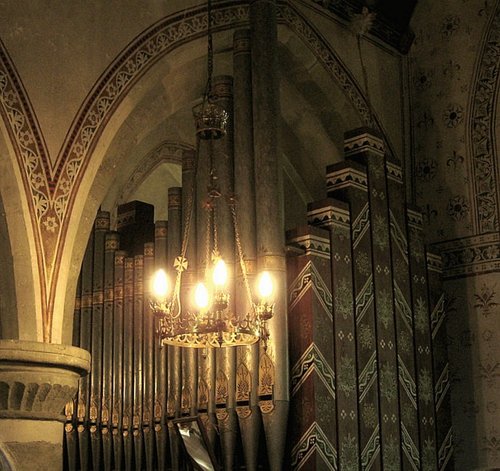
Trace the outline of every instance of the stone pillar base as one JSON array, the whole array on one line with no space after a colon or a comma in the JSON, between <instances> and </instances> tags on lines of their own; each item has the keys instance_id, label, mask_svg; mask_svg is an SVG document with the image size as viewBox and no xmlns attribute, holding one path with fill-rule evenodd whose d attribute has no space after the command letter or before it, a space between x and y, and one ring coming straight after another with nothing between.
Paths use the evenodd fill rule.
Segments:
<instances>
[{"instance_id":1,"label":"stone pillar base","mask_svg":"<svg viewBox=\"0 0 500 471\"><path fill-rule=\"evenodd\" d=\"M13 340L0 340L0 464L3 469L12 469L17 471L32 470L61 470L63 458L62 452L64 415L62 415L64 407L76 395L79 378L90 370L90 353L77 347L43 343Z\"/></svg>"}]
</instances>

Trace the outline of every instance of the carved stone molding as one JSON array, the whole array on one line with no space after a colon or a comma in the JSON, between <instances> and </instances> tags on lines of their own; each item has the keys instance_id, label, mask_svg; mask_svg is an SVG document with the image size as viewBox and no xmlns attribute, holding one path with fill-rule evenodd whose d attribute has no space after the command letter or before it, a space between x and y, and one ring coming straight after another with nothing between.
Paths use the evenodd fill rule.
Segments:
<instances>
[{"instance_id":1,"label":"carved stone molding","mask_svg":"<svg viewBox=\"0 0 500 471\"><path fill-rule=\"evenodd\" d=\"M444 279L458 278L466 276L481 274L500 270L500 234L497 232L483 235L463 238L432 245L432 251L440 253L442 260L442 270Z\"/></svg>"},{"instance_id":2,"label":"carved stone molding","mask_svg":"<svg viewBox=\"0 0 500 471\"><path fill-rule=\"evenodd\" d=\"M500 64L500 57L498 50L500 43L500 4L497 5L489 23L477 67L472 96L469 129L469 152L472 157L471 172L475 202L473 206L475 229L476 233L498 231L499 225L498 167L496 152L496 125L495 120L500 76L499 72Z\"/></svg>"},{"instance_id":3,"label":"carved stone molding","mask_svg":"<svg viewBox=\"0 0 500 471\"><path fill-rule=\"evenodd\" d=\"M90 354L85 350L71 346L14 340L0 340L0 419L20 419L53 420L64 421L63 410L65 405L72 400L77 390L79 378L90 370Z\"/></svg>"},{"instance_id":4,"label":"carved stone molding","mask_svg":"<svg viewBox=\"0 0 500 471\"><path fill-rule=\"evenodd\" d=\"M193 147L187 144L170 141L164 141L145 156L135 168L125 184L118 200L118 205L128 201L129 197L141 184L161 163L166 162L176 164L181 166L184 154L188 153L188 156L192 156L194 151Z\"/></svg>"}]
</instances>

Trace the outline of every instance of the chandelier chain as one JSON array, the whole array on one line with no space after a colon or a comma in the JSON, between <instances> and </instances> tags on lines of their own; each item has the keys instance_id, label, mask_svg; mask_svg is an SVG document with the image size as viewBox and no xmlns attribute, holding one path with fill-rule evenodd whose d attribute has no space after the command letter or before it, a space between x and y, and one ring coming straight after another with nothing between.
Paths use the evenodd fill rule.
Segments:
<instances>
[{"instance_id":1,"label":"chandelier chain","mask_svg":"<svg viewBox=\"0 0 500 471\"><path fill-rule=\"evenodd\" d=\"M205 276L208 276L209 266L210 268L211 246L211 237L210 231L211 233L212 220L211 222L212 217L212 213L209 206L211 201L208 199L206 203L206 222L205 245Z\"/></svg>"},{"instance_id":2,"label":"chandelier chain","mask_svg":"<svg viewBox=\"0 0 500 471\"><path fill-rule=\"evenodd\" d=\"M207 66L207 81L204 100L205 99L209 100L212 93L212 86L213 64L213 48L212 25L212 5L211 0L208 0L207 9L207 39L208 43Z\"/></svg>"},{"instance_id":3,"label":"chandelier chain","mask_svg":"<svg viewBox=\"0 0 500 471\"><path fill-rule=\"evenodd\" d=\"M238 220L237 216L236 207L236 198L234 195L230 198L229 202L233 223L235 235L235 241L238 254L238 257L242 274L245 289L249 302L250 300L251 309L253 312L254 306L253 299L249 283L247 269L245 262L244 257L239 230Z\"/></svg>"},{"instance_id":4,"label":"chandelier chain","mask_svg":"<svg viewBox=\"0 0 500 471\"><path fill-rule=\"evenodd\" d=\"M193 218L195 193L195 185L197 177L198 165L198 160L196 157L194 160L192 184L188 196L187 206L188 210L185 216L180 258L175 282L174 293L174 297L171 302L171 314L173 318L178 318L181 314L180 290L182 278L182 272L187 268L186 255L188 247L190 230ZM200 142L200 138L197 136L196 151L196 155L199 155ZM173 304L177 304L178 309L176 314Z\"/></svg>"}]
</instances>

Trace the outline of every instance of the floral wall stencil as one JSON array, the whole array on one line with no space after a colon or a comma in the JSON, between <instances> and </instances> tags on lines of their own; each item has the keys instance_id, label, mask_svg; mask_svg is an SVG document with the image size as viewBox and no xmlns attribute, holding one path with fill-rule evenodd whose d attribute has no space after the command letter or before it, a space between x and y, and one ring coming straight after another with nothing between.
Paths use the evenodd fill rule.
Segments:
<instances>
[{"instance_id":1,"label":"floral wall stencil","mask_svg":"<svg viewBox=\"0 0 500 471\"><path fill-rule=\"evenodd\" d=\"M498 467L500 458L498 444L500 440L500 431L497 426L500 420L500 332L498 326L498 314L499 310L496 284L500 282L500 273L481 275L469 278L451 280L446 283L448 303L448 349L450 361L450 374L456 461L457 469L469 470L478 467Z\"/></svg>"},{"instance_id":2,"label":"floral wall stencil","mask_svg":"<svg viewBox=\"0 0 500 471\"><path fill-rule=\"evenodd\" d=\"M497 426L500 419L500 332L498 319L499 303L498 292L500 252L498 178L499 171L495 136L500 57L500 3L492 0L469 0L434 2L425 0L419 3L412 22L416 35L410 58L413 115L415 139L413 179L417 204L424 209L427 242L437 242L436 248L442 255L448 311L447 331L456 469L498 468L500 464L500 432Z\"/></svg>"},{"instance_id":3,"label":"floral wall stencil","mask_svg":"<svg viewBox=\"0 0 500 471\"><path fill-rule=\"evenodd\" d=\"M478 131L478 125L474 121L474 112L481 103L496 106L492 101L497 79L492 75L497 66L490 55L485 57L483 34L495 28L494 19L495 13L494 2L481 0L468 1L420 2L414 15L412 25L416 34L415 41L410 52L412 101L415 141L413 177L418 205L424 208L429 206L431 215L435 211L438 217L428 217L428 240L433 242L476 234L485 229L492 230L497 226L497 198L490 188L495 185L495 166L493 156L486 160L484 153L474 146L473 133ZM493 124L482 119L481 123L486 134L494 128ZM488 84L481 76L484 67L490 67ZM478 180L483 181L482 188L478 188ZM486 179L488 188L485 192Z\"/></svg>"}]
</instances>

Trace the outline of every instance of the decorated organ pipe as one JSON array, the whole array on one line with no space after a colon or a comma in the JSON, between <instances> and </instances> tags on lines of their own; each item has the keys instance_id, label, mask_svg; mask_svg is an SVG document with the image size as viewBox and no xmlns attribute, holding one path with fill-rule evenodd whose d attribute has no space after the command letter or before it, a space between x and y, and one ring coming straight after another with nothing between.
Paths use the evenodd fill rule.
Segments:
<instances>
[{"instance_id":1,"label":"decorated organ pipe","mask_svg":"<svg viewBox=\"0 0 500 471\"><path fill-rule=\"evenodd\" d=\"M234 168L235 191L237 208L237 223L240 235L238 250L242 250L247 281L243 275L243 267L235 266L236 281L235 300L235 311L241 316L251 311L253 307L247 292L255 285L255 278L257 251L256 246L255 177L253 143L252 86L251 63L250 32L247 28L235 32L233 38L234 90ZM261 418L258 406L258 384L259 344L239 347L237 352L236 407L242 439L246 468L254 471L257 467L259 452L259 438L261 430Z\"/></svg>"},{"instance_id":2,"label":"decorated organ pipe","mask_svg":"<svg viewBox=\"0 0 500 471\"><path fill-rule=\"evenodd\" d=\"M278 118L280 114L279 103L277 17L277 0L255 0L250 3L249 12L251 45L253 122L258 124L253 130L255 186L258 190L255 195L256 222L257 263L259 271L267 270L275 280L276 290L274 314L269 323L270 340L266 349L261 348L259 368L259 405L262 415L269 457L270 470L279 470L284 457L286 441L286 432L289 403L289 372L286 300L286 265L284 247L284 212L280 200L279 188L282 183L278 149Z\"/></svg>"},{"instance_id":3,"label":"decorated organ pipe","mask_svg":"<svg viewBox=\"0 0 500 471\"><path fill-rule=\"evenodd\" d=\"M142 424L144 367L143 359L144 331L143 327L144 307L144 255L136 255L134 258L134 272L133 333L131 336L133 340L133 372L132 374L134 387L133 394L133 435L135 466L137 470L141 470L144 459Z\"/></svg>"},{"instance_id":4,"label":"decorated organ pipe","mask_svg":"<svg viewBox=\"0 0 500 471\"><path fill-rule=\"evenodd\" d=\"M125 257L124 264L124 306L123 313L124 323L123 348L123 421L122 419L125 468L128 471L133 469L133 437L132 433L133 419L133 391L134 381L133 376L134 372L133 367L134 322L133 316L134 292L134 257Z\"/></svg>"},{"instance_id":5,"label":"decorated organ pipe","mask_svg":"<svg viewBox=\"0 0 500 471\"><path fill-rule=\"evenodd\" d=\"M113 370L112 374L113 382L112 418L111 416L113 444L113 452L115 469L122 469L124 452L123 441L123 368L124 351L123 348L124 340L123 336L124 332L124 293L125 265L126 251L117 250L114 255L114 299L113 304L114 308L113 317Z\"/></svg>"},{"instance_id":6,"label":"decorated organ pipe","mask_svg":"<svg viewBox=\"0 0 500 471\"><path fill-rule=\"evenodd\" d=\"M196 216L196 245L198 249L197 254L197 273L199 279L204 279L208 268L207 263L211 258L211 248L207 239L209 231L209 216L207 194L207 189L210 185L210 154L213 150L213 141L200 139L198 143L197 171L196 180L196 205L197 209ZM215 444L216 419L214 402L216 386L215 378L216 372L215 351L202 349L198 354L198 411L207 430L207 434L211 442Z\"/></svg>"},{"instance_id":7,"label":"decorated organ pipe","mask_svg":"<svg viewBox=\"0 0 500 471\"><path fill-rule=\"evenodd\" d=\"M92 285L93 263L94 239L94 232L92 232L89 238L82 265L81 276L81 305L80 328L80 342L78 346L91 352L92 300ZM77 404L77 424L80 465L82 471L90 469L89 460L89 430L90 376L86 376L80 380L79 386Z\"/></svg>"},{"instance_id":8,"label":"decorated organ pipe","mask_svg":"<svg viewBox=\"0 0 500 471\"><path fill-rule=\"evenodd\" d=\"M375 366L377 362L377 353L375 349L376 315L373 300L373 264L370 256L372 243L370 228L367 175L366 168L355 162L347 161L327 167L327 183L328 195L335 201L341 200L349 202L351 225L352 257L358 261L353 272L353 292L355 303L356 335L356 344L358 377L359 413L362 419L371 413L378 415L379 407L379 389L378 372ZM366 450L380 439L379 424L372 421L359 420L359 450ZM380 467L380 453L369 456L365 453L361 453L361 466L365 466L368 458L372 462L372 466ZM331 222L335 221L338 217L335 210L331 214ZM315 215L310 212L310 218L315 219ZM343 184L337 184L338 180L342 180ZM320 223L320 218L316 219Z\"/></svg>"},{"instance_id":9,"label":"decorated organ pipe","mask_svg":"<svg viewBox=\"0 0 500 471\"><path fill-rule=\"evenodd\" d=\"M75 425L77 421L77 408L78 394L77 397L72 399L65 407L65 414L66 418L65 429L65 439L64 443L65 447L64 461L67 469L75 470L76 468L78 447L77 446L77 431ZM74 311L72 345L79 345L81 316L81 273L80 273L77 284L77 288L75 296L75 304Z\"/></svg>"},{"instance_id":10,"label":"decorated organ pipe","mask_svg":"<svg viewBox=\"0 0 500 471\"><path fill-rule=\"evenodd\" d=\"M102 336L103 340L102 375L103 380L102 385L102 400L101 415L104 470L111 470L113 461L112 430L113 388L113 340L114 308L115 254L119 248L119 234L115 232L107 232L105 236L104 275L104 289L103 330Z\"/></svg>"},{"instance_id":11,"label":"decorated organ pipe","mask_svg":"<svg viewBox=\"0 0 500 471\"><path fill-rule=\"evenodd\" d=\"M234 162L233 123L233 78L229 76L214 76L213 87L214 101L227 112L228 118L225 136L213 142L214 150L214 165L220 189L222 195L219 199L216 216L216 225L218 233L218 241L220 254L225 261L231 274L236 273L235 260L235 234L233 229L230 199L234 193ZM223 453L223 464L225 469L233 469L235 465L235 450L237 439L237 418L235 406L236 368L236 348L224 348L217 351L216 358L217 363L216 384L216 412L222 445ZM232 275L227 291L229 295L229 311L235 313L235 291L234 287L235 277Z\"/></svg>"},{"instance_id":12,"label":"decorated organ pipe","mask_svg":"<svg viewBox=\"0 0 500 471\"><path fill-rule=\"evenodd\" d=\"M143 353L143 401L142 418L144 445L145 465L146 471L152 471L154 468L154 424L153 420L154 406L154 350L157 344L155 338L153 313L148 302L151 296L151 286L149 281L152 277L154 272L154 242L148 242L144 244L144 287L143 314L142 318L143 324L143 342L144 346Z\"/></svg>"},{"instance_id":13,"label":"decorated organ pipe","mask_svg":"<svg viewBox=\"0 0 500 471\"><path fill-rule=\"evenodd\" d=\"M444 470L453 469L454 464L453 453L452 425L451 420L450 375L447 351L446 310L446 300L442 284L442 261L440 256L434 253L427 252L427 266L429 301L430 327L432 342L434 401L436 417L436 437L437 467ZM422 444L422 450L426 450L426 456L430 456L430 449L429 442Z\"/></svg>"},{"instance_id":14,"label":"decorated organ pipe","mask_svg":"<svg viewBox=\"0 0 500 471\"><path fill-rule=\"evenodd\" d=\"M165 469L168 443L167 425L165 420L165 416L167 409L167 390L167 365L170 369L172 361L167 363L167 356L166 347L161 346L157 337L157 326L155 323L153 340L154 348L154 366L152 379L154 387L154 430L156 447L156 458L160 469ZM167 236L169 233L169 227L172 228L172 224L169 225L167 221L157 221L155 225L155 235L154 252L155 268L158 269L168 265L167 260ZM168 377L170 381L170 373Z\"/></svg>"},{"instance_id":15,"label":"decorated organ pipe","mask_svg":"<svg viewBox=\"0 0 500 471\"><path fill-rule=\"evenodd\" d=\"M179 418L181 413L182 375L182 349L177 346L166 346L162 348L162 359L163 363L168 365L167 386L165 393L166 416L168 419ZM173 187L168 189L168 213L169 229L167 243L167 248L166 265L172 272L175 264L175 259L181 252L182 230L182 199L183 195L181 187ZM178 469L180 447L173 429L168 430L165 422L165 432L169 431L169 439L170 461L172 464L172 469ZM176 281L172 278L172 284Z\"/></svg>"},{"instance_id":16,"label":"decorated organ pipe","mask_svg":"<svg viewBox=\"0 0 500 471\"><path fill-rule=\"evenodd\" d=\"M192 308L192 300L197 276L196 265L197 256L196 237L197 220L196 194L196 155L189 153L184 153L182 161L182 232L182 241L188 238L191 243L186 246L186 257L188 261L187 269L183 274L183 284L181 288L181 305L184 306L184 311L181 315L185 314L188 309ZM181 360L182 369L181 410L181 415L195 415L197 407L198 377L198 353L196 349L189 348L182 351Z\"/></svg>"},{"instance_id":17,"label":"decorated organ pipe","mask_svg":"<svg viewBox=\"0 0 500 471\"><path fill-rule=\"evenodd\" d=\"M103 364L102 360L103 326L103 305L104 261L105 239L106 233L109 229L109 213L100 211L95 222L93 265L92 288L92 314L91 337L91 347L93 354L91 358L90 410L89 410L92 457L92 464L94 469L100 468L102 464L102 437L101 433L102 429L98 425L101 417L102 401L102 372Z\"/></svg>"}]
</instances>

